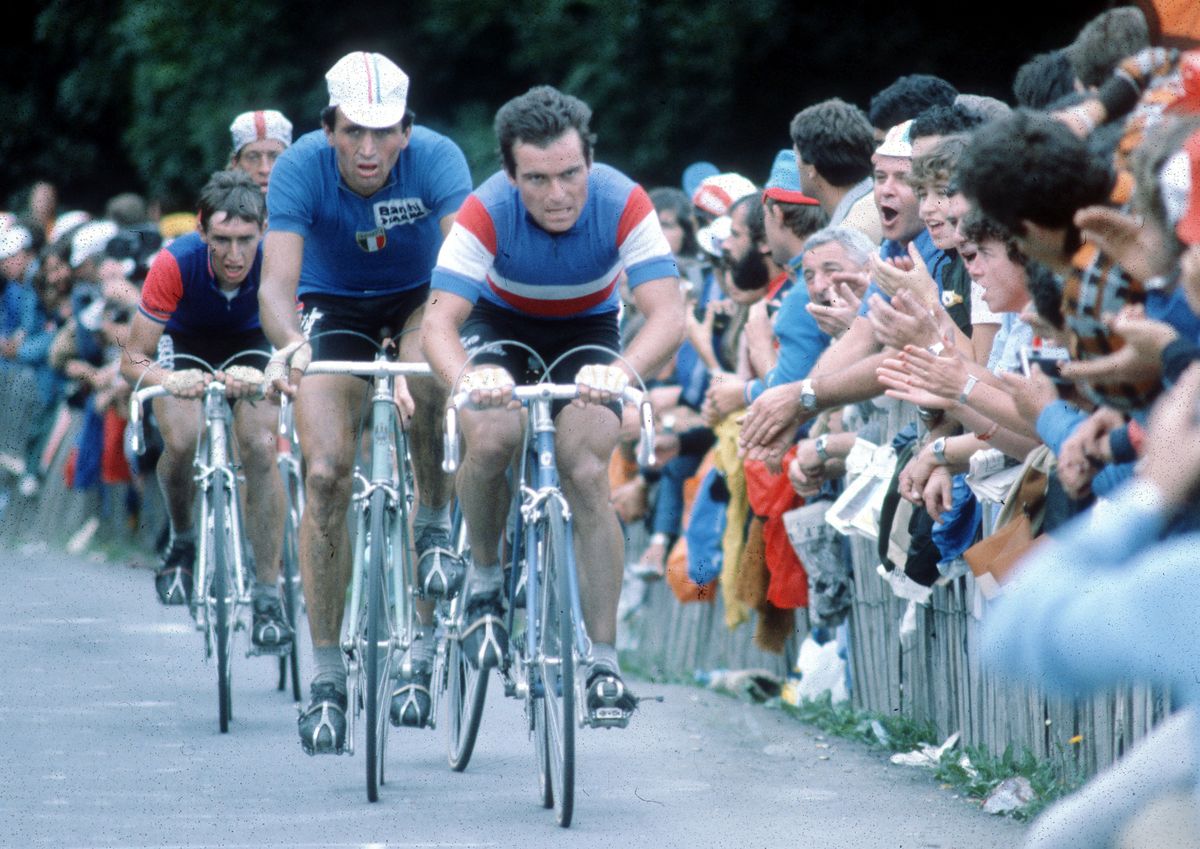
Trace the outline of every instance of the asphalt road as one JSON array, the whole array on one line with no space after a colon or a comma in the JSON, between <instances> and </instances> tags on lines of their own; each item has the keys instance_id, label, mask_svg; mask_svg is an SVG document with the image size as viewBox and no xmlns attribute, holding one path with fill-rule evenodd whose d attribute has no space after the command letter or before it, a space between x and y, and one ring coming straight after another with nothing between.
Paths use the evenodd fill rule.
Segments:
<instances>
[{"instance_id":1,"label":"asphalt road","mask_svg":"<svg viewBox=\"0 0 1200 849\"><path fill-rule=\"evenodd\" d=\"M646 705L625 731L587 731L580 734L575 824L564 832L536 801L533 747L520 730L521 707L492 688L476 753L466 773L454 773L446 766L444 731L397 731L389 737L388 781L377 804L366 802L363 757L304 756L295 733L296 708L288 695L275 691L276 663L266 658L235 658L234 724L225 736L217 728L215 667L203 659L202 640L183 610L157 604L149 571L30 549L0 552L0 847L189 847L541 847L810 847L987 849L1017 845L1022 828L1014 822L985 815L916 769L891 766L882 756L850 743L828 738L778 712L699 689L641 684L640 691L663 694L665 702Z\"/></svg>"}]
</instances>

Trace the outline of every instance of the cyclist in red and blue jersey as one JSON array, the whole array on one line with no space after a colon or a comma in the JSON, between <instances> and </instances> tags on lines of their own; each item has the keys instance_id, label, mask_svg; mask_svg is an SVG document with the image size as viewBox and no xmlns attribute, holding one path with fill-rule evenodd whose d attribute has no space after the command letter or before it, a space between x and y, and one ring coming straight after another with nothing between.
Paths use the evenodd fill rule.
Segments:
<instances>
[{"instance_id":1,"label":"cyclist in red and blue jersey","mask_svg":"<svg viewBox=\"0 0 1200 849\"><path fill-rule=\"evenodd\" d=\"M330 100L322 115L323 129L303 136L279 158L270 179L261 304L264 331L279 350L267 371L278 391L297 393L296 422L305 457L306 505L300 528L300 561L316 666L309 706L298 719L302 745L309 754L342 752L346 738L346 673L340 642L346 588L353 568L345 518L352 491L352 471L367 382L351 375L314 375L300 379L310 358L371 361L377 349L368 341L342 334L321 336L327 330L349 329L376 339L418 326L437 252L472 184L465 157L453 140L415 124L407 105L409 77L381 54L358 52L343 57L326 75ZM431 380L413 380L408 388L416 408L409 427L419 498L413 529L423 589L435 594L453 592L456 570L449 539L451 480L441 470L440 420L446 393ZM425 726L429 720L429 684L435 645L430 600L416 606L423 625L395 691L390 716L394 724ZM399 342L401 360L421 360L418 334L408 332ZM303 325L296 309L297 296L303 305Z\"/></svg>"},{"instance_id":2,"label":"cyclist in red and blue jersey","mask_svg":"<svg viewBox=\"0 0 1200 849\"><path fill-rule=\"evenodd\" d=\"M170 545L155 578L160 600L167 604L185 604L190 596L195 553L193 457L200 427L199 400L210 377L185 358L172 363L173 357L186 353L216 366L242 351L271 351L258 319L258 293L262 260L261 241L266 211L261 189L241 170L215 173L200 194L197 232L176 239L155 257L149 270L120 364L126 380L146 386L165 385L172 394L153 400L154 411L165 446L156 468L170 521ZM221 374L234 405L234 426L242 466L248 482L245 526L255 559L253 645L274 653L289 648L293 635L280 606L278 579L284 504L281 482L275 464L275 427L278 415L273 405L244 397L252 388ZM267 358L249 354L240 364L261 368Z\"/></svg>"},{"instance_id":3,"label":"cyclist in red and blue jersey","mask_svg":"<svg viewBox=\"0 0 1200 849\"><path fill-rule=\"evenodd\" d=\"M495 124L504 166L467 199L440 253L422 329L422 344L429 362L447 386L457 379L471 351L498 340L518 340L530 346L549 364L568 349L590 342L618 350L619 281L626 276L636 306L647 319L626 350L627 366L596 350L578 352L558 364L549 377L555 382L579 384L580 403L556 406L556 447L563 489L572 509L585 626L594 643L594 665L586 671L589 709L620 707L626 720L637 703L622 683L615 646L617 609L623 566L623 538L609 499L608 466L621 430L620 394L631 377L629 369L654 375L678 348L684 332L684 307L675 263L647 192L615 169L592 161L591 109L580 100L543 85L506 103L497 114ZM458 386L469 391L473 407L462 414L465 452L456 487L470 537L473 564L468 568L464 644L472 663L482 668L500 664L507 649L501 606L500 542L508 506L505 470L522 437L521 416L508 408L514 384L536 382L541 375L525 351L509 350L481 354Z\"/></svg>"}]
</instances>

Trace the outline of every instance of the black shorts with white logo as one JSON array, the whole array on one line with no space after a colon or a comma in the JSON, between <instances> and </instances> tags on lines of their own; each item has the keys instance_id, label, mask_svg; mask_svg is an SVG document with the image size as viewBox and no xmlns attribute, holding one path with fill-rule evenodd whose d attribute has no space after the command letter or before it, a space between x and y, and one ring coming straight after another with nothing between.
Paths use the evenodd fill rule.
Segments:
<instances>
[{"instance_id":1,"label":"black shorts with white logo","mask_svg":"<svg viewBox=\"0 0 1200 849\"><path fill-rule=\"evenodd\" d=\"M428 292L428 284L414 289L391 295L364 298L342 297L320 294L308 294L303 297L301 325L303 332L312 342L312 360L373 361L377 352L376 346L360 336L342 332L332 333L327 331L355 331L377 342L386 336L394 337L401 332L410 316L424 305Z\"/></svg>"},{"instance_id":2,"label":"black shorts with white logo","mask_svg":"<svg viewBox=\"0 0 1200 849\"><path fill-rule=\"evenodd\" d=\"M541 381L544 372L542 364L549 368L549 383L574 384L577 373L585 365L613 363L612 353L593 348L573 352L559 360L564 353L584 345L598 345L610 351L620 351L618 311L571 319L547 319L513 312L480 300L460 328L460 339L469 354L475 354L472 365L497 365L508 371L518 385L530 385ZM523 343L538 355L516 345L479 352L488 344L507 341ZM615 403L606 405L620 418L622 405ZM554 402L553 412L556 416L568 402Z\"/></svg>"}]
</instances>

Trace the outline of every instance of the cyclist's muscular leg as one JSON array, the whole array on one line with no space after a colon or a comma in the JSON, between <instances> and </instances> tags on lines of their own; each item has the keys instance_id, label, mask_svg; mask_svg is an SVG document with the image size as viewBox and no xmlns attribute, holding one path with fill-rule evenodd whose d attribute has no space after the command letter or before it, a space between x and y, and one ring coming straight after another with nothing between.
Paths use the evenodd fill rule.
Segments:
<instances>
[{"instance_id":1,"label":"cyclist's muscular leg","mask_svg":"<svg viewBox=\"0 0 1200 849\"><path fill-rule=\"evenodd\" d=\"M522 437L521 417L519 411L501 410L477 410L463 409L460 419L465 448L457 476L457 491L460 505L467 522L472 558L477 565L497 564L499 557L499 543L505 527L509 502L509 489L505 474Z\"/></svg>"},{"instance_id":2,"label":"cyclist's muscular leg","mask_svg":"<svg viewBox=\"0 0 1200 849\"><path fill-rule=\"evenodd\" d=\"M595 643L615 644L617 609L621 586L624 549L623 537L610 498L608 471L610 460L618 440L620 423L611 410L597 405L578 407L572 405L564 409L557 418L557 450L560 479L572 513L576 559L585 624L589 635Z\"/></svg>"},{"instance_id":3,"label":"cyclist's muscular leg","mask_svg":"<svg viewBox=\"0 0 1200 849\"><path fill-rule=\"evenodd\" d=\"M408 387L417 409L409 426L413 462L421 503L432 508L440 508L446 505L453 490L453 481L441 468L443 456L441 425L447 401L447 392L436 379L415 378L408 381ZM419 325L425 309L419 308L411 314L405 324L405 332L400 341L400 359L407 362L425 362L420 347Z\"/></svg>"},{"instance_id":4,"label":"cyclist's muscular leg","mask_svg":"<svg viewBox=\"0 0 1200 849\"><path fill-rule=\"evenodd\" d=\"M332 375L314 375L303 378L299 391L296 408L296 423L305 458L306 505L300 528L300 562L313 647L333 647L339 644L346 588L350 579L352 562L346 516L352 490L355 441L366 383L358 378Z\"/></svg>"},{"instance_id":5,"label":"cyclist's muscular leg","mask_svg":"<svg viewBox=\"0 0 1200 849\"><path fill-rule=\"evenodd\" d=\"M175 531L186 531L192 527L195 490L193 460L199 433L199 401L177 399L169 396L155 399L152 404L164 445L156 470L171 525Z\"/></svg>"},{"instance_id":6,"label":"cyclist's muscular leg","mask_svg":"<svg viewBox=\"0 0 1200 849\"><path fill-rule=\"evenodd\" d=\"M274 584L278 577L282 544L282 530L285 506L282 482L276 464L276 440L275 431L278 421L278 408L264 401L254 403L239 401L235 408L235 427L240 457L247 483L243 490L245 498L245 530L255 555L258 582Z\"/></svg>"}]
</instances>

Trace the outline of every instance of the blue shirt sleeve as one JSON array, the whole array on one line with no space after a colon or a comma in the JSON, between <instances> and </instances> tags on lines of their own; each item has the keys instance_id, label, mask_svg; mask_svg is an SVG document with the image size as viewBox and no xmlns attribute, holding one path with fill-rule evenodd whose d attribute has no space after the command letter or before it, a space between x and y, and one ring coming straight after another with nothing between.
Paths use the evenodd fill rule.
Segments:
<instances>
[{"instance_id":1,"label":"blue shirt sleeve","mask_svg":"<svg viewBox=\"0 0 1200 849\"><path fill-rule=\"evenodd\" d=\"M1194 691L1200 678L1200 652L1195 651L1195 599L1200 597L1200 573L1195 564L1200 534L1191 533L1156 542L1167 521L1152 487L1137 481L1067 525L1058 534L1033 550L984 619L983 657L1002 673L1034 678L1049 689L1065 693L1087 693L1132 678L1158 684L1182 685Z\"/></svg>"},{"instance_id":2,"label":"blue shirt sleeve","mask_svg":"<svg viewBox=\"0 0 1200 849\"><path fill-rule=\"evenodd\" d=\"M768 388L801 380L807 376L824 350L831 343L831 338L821 330L806 308L810 301L806 286L796 284L785 297L776 316L775 333L779 343L778 358L775 366L762 379L750 382L747 387L746 401L751 402Z\"/></svg>"},{"instance_id":3,"label":"blue shirt sleeve","mask_svg":"<svg viewBox=\"0 0 1200 849\"><path fill-rule=\"evenodd\" d=\"M307 239L315 217L317 205L315 194L319 187L316 164L309 153L308 148L302 140L282 154L272 169L267 198L268 214L268 229L296 234Z\"/></svg>"},{"instance_id":4,"label":"blue shirt sleeve","mask_svg":"<svg viewBox=\"0 0 1200 849\"><path fill-rule=\"evenodd\" d=\"M439 221L448 215L456 213L472 189L471 175L465 156L457 144L443 136L438 136L435 144L427 146L419 172L427 176L433 216Z\"/></svg>"},{"instance_id":5,"label":"blue shirt sleeve","mask_svg":"<svg viewBox=\"0 0 1200 849\"><path fill-rule=\"evenodd\" d=\"M1057 400L1043 409L1036 423L1037 433L1056 455L1060 452L1063 444L1087 418L1086 414L1064 400Z\"/></svg>"}]
</instances>

